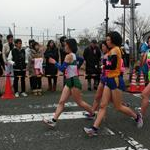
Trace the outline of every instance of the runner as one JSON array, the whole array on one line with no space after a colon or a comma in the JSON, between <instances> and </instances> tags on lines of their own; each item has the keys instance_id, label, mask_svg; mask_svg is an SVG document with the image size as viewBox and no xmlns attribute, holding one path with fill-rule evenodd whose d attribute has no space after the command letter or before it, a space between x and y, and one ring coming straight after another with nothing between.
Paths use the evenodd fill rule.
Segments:
<instances>
[{"instance_id":1,"label":"runner","mask_svg":"<svg viewBox=\"0 0 150 150\"><path fill-rule=\"evenodd\" d=\"M75 39L67 39L65 43L65 50L67 54L65 58L65 60L63 64L61 65L54 60L55 59L50 58L49 61L50 63L55 64L55 65L59 70L63 72L65 69L66 83L62 92L61 98L60 98L58 106L55 112L54 118L50 120L46 120L46 119L43 120L44 122L45 123L51 127L55 127L56 125L56 123L64 108L64 106L70 95L72 95L73 98L78 105L83 108L94 116L95 115L93 111L92 110L91 106L87 104L87 103L82 100L81 93L82 86L79 79L78 75L78 71L77 64L76 55L75 55L77 51L77 43Z\"/></svg>"},{"instance_id":2,"label":"runner","mask_svg":"<svg viewBox=\"0 0 150 150\"><path fill-rule=\"evenodd\" d=\"M96 93L95 96L92 108L94 112L95 111L99 110L100 103L100 99L101 100L104 87L106 79L106 74L107 74L109 70L106 70L105 67L104 67L103 67L102 72L100 79L101 79ZM100 49L101 49L103 53L103 57L102 62L103 66L105 65L103 64L108 61L109 46L108 48L106 41L103 41L101 44ZM121 74L120 74L123 78L123 76L125 69L123 59L121 61ZM88 113L83 114L85 115L87 119L94 119L93 116L92 116ZM122 102L122 104L129 107L129 104L128 104L124 102ZM112 101L111 99L113 98L111 98L110 101Z\"/></svg>"},{"instance_id":3,"label":"runner","mask_svg":"<svg viewBox=\"0 0 150 150\"><path fill-rule=\"evenodd\" d=\"M149 104L150 90L150 83L149 83L143 91L142 94L141 110L142 115L145 115L146 114L146 110L147 110ZM143 61L141 63L142 68L147 62L148 70L149 70L148 73L148 78L150 82L150 48L144 55L143 57Z\"/></svg>"},{"instance_id":4,"label":"runner","mask_svg":"<svg viewBox=\"0 0 150 150\"><path fill-rule=\"evenodd\" d=\"M98 88L96 92L92 108L93 110L94 111L99 110L100 100L102 96L103 91L106 78L107 69L106 71L103 67L102 71L100 83L99 82ZM103 54L102 64L104 65L104 62L106 62L108 58L109 47L107 45L106 41L103 41L101 44L100 49L102 50ZM92 116L88 113L83 114L88 118L86 119L94 119L93 116Z\"/></svg>"},{"instance_id":5,"label":"runner","mask_svg":"<svg viewBox=\"0 0 150 150\"><path fill-rule=\"evenodd\" d=\"M107 65L105 62L105 69L109 70L108 74L106 75L107 77L105 83L104 89L103 91L102 98L99 111L96 119L92 127L88 128L85 127L84 130L89 136L93 136L98 134L98 128L100 125L105 114L106 114L106 110L109 103L110 98L112 97L113 103L115 108L119 111L129 116L134 118L137 124L138 129L139 128L143 126L143 124L142 115L138 112L137 114L128 107L122 105L122 90L124 90L124 82L122 77L120 76L121 72L120 67L121 69L121 52L119 47L121 46L122 40L121 35L117 32L110 32L107 36L106 41L109 48L111 49L108 56L109 62Z\"/></svg>"}]
</instances>

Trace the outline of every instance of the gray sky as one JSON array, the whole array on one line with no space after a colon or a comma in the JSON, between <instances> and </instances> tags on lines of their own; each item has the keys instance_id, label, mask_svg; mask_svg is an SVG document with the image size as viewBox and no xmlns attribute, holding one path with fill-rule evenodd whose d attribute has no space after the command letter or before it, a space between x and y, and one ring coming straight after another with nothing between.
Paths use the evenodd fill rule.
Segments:
<instances>
[{"instance_id":1,"label":"gray sky","mask_svg":"<svg viewBox=\"0 0 150 150\"><path fill-rule=\"evenodd\" d=\"M74 28L76 29L75 33L76 35L80 33L83 29L88 28L92 30L94 29L100 24L104 21L105 15L105 0L12 0L1 0L0 7L1 5L0 12L0 26L8 26L12 27L12 23L15 22L16 26L17 26L16 31L25 33L25 29L21 29L21 27L29 27L34 26L32 27L36 30L40 30L41 33L43 28L48 28L50 32L51 35L55 35L57 33L62 33L62 20L58 17L64 15L66 16L66 26L70 28ZM142 4L142 5L137 8L141 14L146 15L146 16L150 15L149 9L150 5L150 0L137 0L135 1L138 2ZM123 13L123 9L113 9L111 5L110 4L109 15L110 21L114 20ZM26 28L27 32L30 30Z\"/></svg>"}]
</instances>

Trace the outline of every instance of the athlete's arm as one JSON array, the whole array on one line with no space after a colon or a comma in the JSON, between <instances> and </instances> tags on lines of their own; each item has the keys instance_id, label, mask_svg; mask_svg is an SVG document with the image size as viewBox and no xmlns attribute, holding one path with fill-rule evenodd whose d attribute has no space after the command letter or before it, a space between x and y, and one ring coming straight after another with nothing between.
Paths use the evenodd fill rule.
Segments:
<instances>
[{"instance_id":1,"label":"athlete's arm","mask_svg":"<svg viewBox=\"0 0 150 150\"><path fill-rule=\"evenodd\" d=\"M81 67L84 61L85 60L81 57L77 56L76 59L77 57L77 65L78 69Z\"/></svg>"},{"instance_id":2,"label":"athlete's arm","mask_svg":"<svg viewBox=\"0 0 150 150\"><path fill-rule=\"evenodd\" d=\"M105 65L105 69L111 70L115 70L117 67L117 55L112 55L110 59L111 59L109 64L107 64L106 61L104 67Z\"/></svg>"}]
</instances>

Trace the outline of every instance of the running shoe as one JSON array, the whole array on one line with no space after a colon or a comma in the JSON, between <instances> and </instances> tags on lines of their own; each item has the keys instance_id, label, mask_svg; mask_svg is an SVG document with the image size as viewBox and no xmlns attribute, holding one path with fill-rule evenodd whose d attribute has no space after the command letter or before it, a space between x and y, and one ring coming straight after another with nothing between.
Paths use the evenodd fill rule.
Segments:
<instances>
[{"instance_id":1,"label":"running shoe","mask_svg":"<svg viewBox=\"0 0 150 150\"><path fill-rule=\"evenodd\" d=\"M83 113L83 114L86 118L86 119L90 120L94 120L96 115L94 114L96 113L92 114L91 114L87 112Z\"/></svg>"},{"instance_id":2,"label":"running shoe","mask_svg":"<svg viewBox=\"0 0 150 150\"><path fill-rule=\"evenodd\" d=\"M137 126L138 128L142 128L143 126L143 117L140 111L138 111L137 116Z\"/></svg>"},{"instance_id":3,"label":"running shoe","mask_svg":"<svg viewBox=\"0 0 150 150\"><path fill-rule=\"evenodd\" d=\"M26 97L28 96L27 93L23 92L22 91L21 96Z\"/></svg>"},{"instance_id":4,"label":"running shoe","mask_svg":"<svg viewBox=\"0 0 150 150\"><path fill-rule=\"evenodd\" d=\"M50 120L43 119L43 122L47 125L53 128L56 126L56 121L55 123L52 119Z\"/></svg>"},{"instance_id":5,"label":"running shoe","mask_svg":"<svg viewBox=\"0 0 150 150\"><path fill-rule=\"evenodd\" d=\"M15 95L16 98L19 98L19 92L16 92Z\"/></svg>"},{"instance_id":6,"label":"running shoe","mask_svg":"<svg viewBox=\"0 0 150 150\"><path fill-rule=\"evenodd\" d=\"M91 137L93 136L97 136L98 134L97 130L94 130L91 126L91 128L84 127L84 130L87 135Z\"/></svg>"}]
</instances>

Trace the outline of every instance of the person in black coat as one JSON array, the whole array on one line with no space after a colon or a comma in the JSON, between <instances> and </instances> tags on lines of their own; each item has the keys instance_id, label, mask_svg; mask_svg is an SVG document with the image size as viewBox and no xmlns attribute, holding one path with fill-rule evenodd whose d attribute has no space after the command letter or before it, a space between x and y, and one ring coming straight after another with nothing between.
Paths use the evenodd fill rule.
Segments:
<instances>
[{"instance_id":1,"label":"person in black coat","mask_svg":"<svg viewBox=\"0 0 150 150\"><path fill-rule=\"evenodd\" d=\"M51 41L48 41L47 48L44 54L45 59L46 59L45 74L48 78L49 90L52 91L56 91L57 81L57 75L58 71L57 66L56 68L54 64L50 64L48 60L49 60L50 56L51 57L57 61L58 63L59 59L59 55L58 50L53 40L49 40ZM53 83L52 85L52 81L53 79Z\"/></svg>"},{"instance_id":2,"label":"person in black coat","mask_svg":"<svg viewBox=\"0 0 150 150\"><path fill-rule=\"evenodd\" d=\"M3 71L5 67L4 67L4 61L3 61L3 57L2 57L2 49L3 49L2 38L4 37L0 34L0 78L3 75L4 71ZM1 93L0 93L0 96L1 96ZM1 92L1 91L0 92Z\"/></svg>"},{"instance_id":3,"label":"person in black coat","mask_svg":"<svg viewBox=\"0 0 150 150\"><path fill-rule=\"evenodd\" d=\"M3 73L3 71L5 67L2 55L3 44L2 41L3 36L0 34L0 77Z\"/></svg>"},{"instance_id":4,"label":"person in black coat","mask_svg":"<svg viewBox=\"0 0 150 150\"><path fill-rule=\"evenodd\" d=\"M84 52L83 56L85 61L86 67L86 78L88 81L88 90L90 91L92 90L91 85L91 80L93 77L94 81L94 89L96 90L99 83L100 77L100 68L101 54L100 50L97 45L97 41L96 40L92 40L90 46L85 49Z\"/></svg>"},{"instance_id":5,"label":"person in black coat","mask_svg":"<svg viewBox=\"0 0 150 150\"><path fill-rule=\"evenodd\" d=\"M21 96L25 97L29 96L25 93L26 88L25 87L25 83L26 71L26 67L28 62L25 51L22 47L22 40L20 39L16 39L15 42L15 48L11 50L8 56L8 61L12 66L13 64L14 77L14 81L13 85L14 87L15 97L19 98L18 97L20 96L18 84L19 80L19 76L21 79Z\"/></svg>"}]
</instances>

